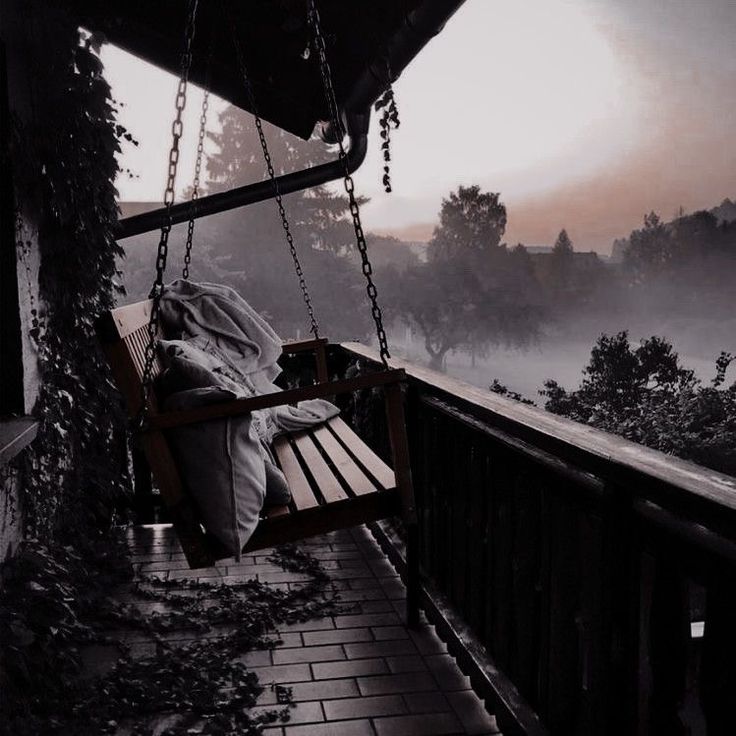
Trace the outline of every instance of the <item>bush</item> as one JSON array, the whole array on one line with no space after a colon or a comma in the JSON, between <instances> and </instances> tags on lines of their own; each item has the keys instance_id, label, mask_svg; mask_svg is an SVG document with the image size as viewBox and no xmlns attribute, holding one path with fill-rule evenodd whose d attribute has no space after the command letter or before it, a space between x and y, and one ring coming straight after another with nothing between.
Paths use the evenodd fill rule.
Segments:
<instances>
[{"instance_id":1,"label":"bush","mask_svg":"<svg viewBox=\"0 0 736 736\"><path fill-rule=\"evenodd\" d=\"M736 475L736 382L726 387L726 373L736 356L723 352L716 361L715 376L708 385L703 385L692 371L682 366L678 355L667 341L656 336L642 341L638 347L632 347L626 331L611 336L602 335L593 347L590 360L579 388L569 392L553 380L546 381L542 395L546 396L545 408L549 411L625 437L631 440L731 475Z\"/></svg>"}]
</instances>

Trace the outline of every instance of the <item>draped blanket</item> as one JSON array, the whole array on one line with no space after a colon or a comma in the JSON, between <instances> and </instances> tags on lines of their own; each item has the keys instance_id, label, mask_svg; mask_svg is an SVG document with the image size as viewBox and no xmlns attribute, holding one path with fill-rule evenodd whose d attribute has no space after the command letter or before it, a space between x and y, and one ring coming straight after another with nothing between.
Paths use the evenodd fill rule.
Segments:
<instances>
[{"instance_id":1,"label":"draped blanket","mask_svg":"<svg viewBox=\"0 0 736 736\"><path fill-rule=\"evenodd\" d=\"M167 337L173 337L208 354L213 368L219 362L218 374L231 380L227 388L233 389L240 397L272 393L280 390L273 382L281 372L276 362L282 353L282 341L266 321L232 288L222 285L176 280L165 288L161 305L161 316L164 333ZM297 406L283 406L254 413L262 416L255 419L262 425L262 439L269 444L279 432L291 432L310 427L337 415L339 411L333 404L321 399L300 402Z\"/></svg>"},{"instance_id":2,"label":"draped blanket","mask_svg":"<svg viewBox=\"0 0 736 736\"><path fill-rule=\"evenodd\" d=\"M160 341L159 348L164 369L157 386L168 411L280 391L273 382L280 373L276 360L281 356L281 340L263 318L232 289L222 285L176 280L165 288L161 304L161 324L166 339ZM338 408L326 401L319 399L252 412L247 416L227 418L182 427L170 432L169 439L185 485L200 506L206 528L223 542L236 557L255 528L265 498L284 496L285 480L273 462L270 445L277 434L305 429L337 415Z\"/></svg>"}]
</instances>

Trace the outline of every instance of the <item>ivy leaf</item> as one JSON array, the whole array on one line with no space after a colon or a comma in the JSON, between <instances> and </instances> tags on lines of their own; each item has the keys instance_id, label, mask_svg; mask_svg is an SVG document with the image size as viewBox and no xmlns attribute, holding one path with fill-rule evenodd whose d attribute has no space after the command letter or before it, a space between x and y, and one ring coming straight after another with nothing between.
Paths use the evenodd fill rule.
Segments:
<instances>
[{"instance_id":1,"label":"ivy leaf","mask_svg":"<svg viewBox=\"0 0 736 736\"><path fill-rule=\"evenodd\" d=\"M19 622L12 622L9 627L15 638L14 643L21 647L27 647L34 643L36 639L35 634L23 624Z\"/></svg>"}]
</instances>

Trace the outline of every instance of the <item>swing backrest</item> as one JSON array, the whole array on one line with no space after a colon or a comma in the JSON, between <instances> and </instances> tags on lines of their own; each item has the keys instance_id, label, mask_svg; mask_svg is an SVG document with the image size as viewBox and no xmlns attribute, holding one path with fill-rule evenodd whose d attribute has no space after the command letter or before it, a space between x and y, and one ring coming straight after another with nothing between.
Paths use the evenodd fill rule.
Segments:
<instances>
[{"instance_id":1,"label":"swing backrest","mask_svg":"<svg viewBox=\"0 0 736 736\"><path fill-rule=\"evenodd\" d=\"M198 510L185 490L165 436L161 431L149 430L139 435L142 448L160 492L168 508L183 550L191 568L211 566L216 559L225 555L212 538L206 534L200 523ZM98 322L97 329L111 368L115 382L124 397L130 418L134 418L138 415L141 404L146 345L148 341L148 326L152 305L151 299L112 310L104 314ZM151 395L149 399L149 415L157 414L156 396ZM162 367L156 355L152 374L154 378L161 372Z\"/></svg>"},{"instance_id":2,"label":"swing backrest","mask_svg":"<svg viewBox=\"0 0 736 736\"><path fill-rule=\"evenodd\" d=\"M98 326L98 330L113 368L117 385L125 397L130 416L135 416L140 408L142 383L144 371L146 346L149 340L148 327L153 300L146 300L112 310L106 314ZM152 369L152 378L156 378L161 371L161 365L157 354ZM155 396L151 396L151 400L155 411Z\"/></svg>"}]
</instances>

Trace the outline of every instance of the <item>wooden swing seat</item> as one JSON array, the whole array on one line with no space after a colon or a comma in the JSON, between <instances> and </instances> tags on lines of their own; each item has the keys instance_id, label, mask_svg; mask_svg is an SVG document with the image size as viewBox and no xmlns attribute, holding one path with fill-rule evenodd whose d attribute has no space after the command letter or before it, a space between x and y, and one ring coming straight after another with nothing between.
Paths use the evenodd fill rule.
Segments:
<instances>
[{"instance_id":1,"label":"wooden swing seat","mask_svg":"<svg viewBox=\"0 0 736 736\"><path fill-rule=\"evenodd\" d=\"M338 416L321 426L306 431L278 437L274 443L274 453L292 492L292 501L289 506L273 507L265 510L265 517L243 550L247 552L289 541L293 541L317 534L401 514L401 510L394 473L378 456L374 454Z\"/></svg>"},{"instance_id":2,"label":"wooden swing seat","mask_svg":"<svg viewBox=\"0 0 736 736\"><path fill-rule=\"evenodd\" d=\"M394 469L389 468L338 416L312 429L280 436L274 442L274 453L292 491L292 502L287 506L268 508L243 551L251 551L401 514L409 531L409 574L407 602L410 623L417 621L418 568L414 569L416 516L407 445L400 382L405 378L402 370L386 370L339 381L327 381L325 338L284 344L283 354L314 351L318 381L315 385L173 412L159 412L154 397L150 397L148 429L140 434L142 448L169 513L190 568L207 567L230 554L201 525L195 503L182 482L168 444L165 430L187 424L243 414L251 411L321 397L328 397L368 388L382 387L385 393L387 417ZM131 418L139 414L151 302L144 301L107 312L98 322L98 330L116 382L126 401ZM156 361L153 374L161 373L161 365Z\"/></svg>"}]
</instances>

